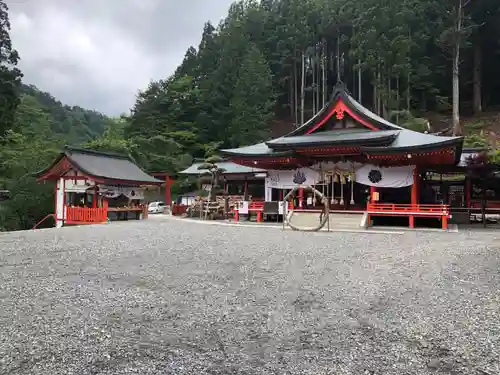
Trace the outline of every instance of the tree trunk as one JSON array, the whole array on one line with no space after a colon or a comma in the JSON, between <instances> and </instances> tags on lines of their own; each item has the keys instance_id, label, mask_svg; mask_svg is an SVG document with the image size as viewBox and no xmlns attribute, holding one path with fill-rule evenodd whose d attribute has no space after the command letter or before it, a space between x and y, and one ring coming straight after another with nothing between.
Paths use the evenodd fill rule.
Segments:
<instances>
[{"instance_id":1,"label":"tree trunk","mask_svg":"<svg viewBox=\"0 0 500 375\"><path fill-rule=\"evenodd\" d=\"M479 33L476 33L476 36L473 47L473 64L474 62L473 71L473 110L475 114L482 113L482 71L481 46L480 42Z\"/></svg>"},{"instance_id":2,"label":"tree trunk","mask_svg":"<svg viewBox=\"0 0 500 375\"><path fill-rule=\"evenodd\" d=\"M295 78L292 70L292 73L290 77L289 78L289 98L290 114L290 118L293 122L295 110L294 95L294 85L293 81Z\"/></svg>"},{"instance_id":3,"label":"tree trunk","mask_svg":"<svg viewBox=\"0 0 500 375\"><path fill-rule=\"evenodd\" d=\"M322 106L323 108L326 104L327 100L327 86L326 65L327 61L326 50L326 40L323 40L322 64L322 96L323 96Z\"/></svg>"},{"instance_id":4,"label":"tree trunk","mask_svg":"<svg viewBox=\"0 0 500 375\"><path fill-rule=\"evenodd\" d=\"M462 135L462 130L460 125L459 110L459 60L460 56L459 51L459 47L455 46L453 54L452 81L452 117L453 135Z\"/></svg>"},{"instance_id":5,"label":"tree trunk","mask_svg":"<svg viewBox=\"0 0 500 375\"><path fill-rule=\"evenodd\" d=\"M361 61L362 60L358 59L358 101L361 105L362 103L362 74Z\"/></svg>"},{"instance_id":6,"label":"tree trunk","mask_svg":"<svg viewBox=\"0 0 500 375\"><path fill-rule=\"evenodd\" d=\"M337 47L336 45L337 51L336 61L337 69L337 83L341 82L340 63L340 34L338 34L337 39Z\"/></svg>"},{"instance_id":7,"label":"tree trunk","mask_svg":"<svg viewBox=\"0 0 500 375\"><path fill-rule=\"evenodd\" d=\"M382 116L383 116L382 109L382 95L380 95L380 91L381 85L379 84L383 81L381 81L380 67L378 68L377 77L377 115Z\"/></svg>"},{"instance_id":8,"label":"tree trunk","mask_svg":"<svg viewBox=\"0 0 500 375\"><path fill-rule=\"evenodd\" d=\"M312 109L313 117L316 113L316 91L315 93L316 85L316 66L314 63L314 58L311 56L309 56L309 65L311 68L312 78L312 82L311 86L312 90L312 99L311 97L312 103Z\"/></svg>"},{"instance_id":9,"label":"tree trunk","mask_svg":"<svg viewBox=\"0 0 500 375\"><path fill-rule=\"evenodd\" d=\"M460 61L460 47L461 37L460 35L462 27L462 16L463 12L462 7L462 0L458 0L459 7L458 5L456 24L455 29L455 34L453 50L452 63L452 119L453 135L461 135L462 131L460 123L459 110L459 102L460 98L459 94L459 77L460 73L459 69Z\"/></svg>"},{"instance_id":10,"label":"tree trunk","mask_svg":"<svg viewBox=\"0 0 500 375\"><path fill-rule=\"evenodd\" d=\"M396 123L399 123L399 119L400 103L400 79L399 74L396 79L396 114L397 112L396 119Z\"/></svg>"},{"instance_id":11,"label":"tree trunk","mask_svg":"<svg viewBox=\"0 0 500 375\"><path fill-rule=\"evenodd\" d=\"M293 74L294 94L294 110L295 114L294 118L295 122L295 126L298 127L299 120L298 113L298 83L297 64L297 60L296 55L297 57L296 51L294 51L293 66Z\"/></svg>"},{"instance_id":12,"label":"tree trunk","mask_svg":"<svg viewBox=\"0 0 500 375\"><path fill-rule=\"evenodd\" d=\"M377 114L378 112L378 102L377 97L378 99L377 86L377 81L376 83L377 78L376 73L374 73L373 80L373 112Z\"/></svg>"},{"instance_id":13,"label":"tree trunk","mask_svg":"<svg viewBox=\"0 0 500 375\"><path fill-rule=\"evenodd\" d=\"M305 55L303 51L302 53L302 66L301 85L301 110L300 108L301 114L301 120L300 124L303 125L304 123L304 116L305 96Z\"/></svg>"},{"instance_id":14,"label":"tree trunk","mask_svg":"<svg viewBox=\"0 0 500 375\"><path fill-rule=\"evenodd\" d=\"M407 80L406 97L406 108L409 112L410 111L411 103L411 73L409 69L407 76Z\"/></svg>"},{"instance_id":15,"label":"tree trunk","mask_svg":"<svg viewBox=\"0 0 500 375\"><path fill-rule=\"evenodd\" d=\"M315 55L316 59L315 61L316 67L316 84L315 88L316 92L316 101L317 111L318 113L321 108L320 103L320 92L321 72L320 59L320 55L318 52L318 46L316 46L316 51Z\"/></svg>"},{"instance_id":16,"label":"tree trunk","mask_svg":"<svg viewBox=\"0 0 500 375\"><path fill-rule=\"evenodd\" d=\"M389 119L391 113L393 108L392 107L392 84L391 73L388 73L387 86L387 96L385 102L385 110L384 117L385 119Z\"/></svg>"}]
</instances>

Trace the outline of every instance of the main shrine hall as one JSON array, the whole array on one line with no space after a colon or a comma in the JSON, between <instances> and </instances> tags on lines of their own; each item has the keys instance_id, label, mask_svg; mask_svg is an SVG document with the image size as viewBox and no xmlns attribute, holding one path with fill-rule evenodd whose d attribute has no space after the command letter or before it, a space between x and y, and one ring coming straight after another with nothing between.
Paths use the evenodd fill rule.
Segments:
<instances>
[{"instance_id":1,"label":"main shrine hall","mask_svg":"<svg viewBox=\"0 0 500 375\"><path fill-rule=\"evenodd\" d=\"M329 198L330 210L366 212L369 220L378 217L392 217L407 220L409 227L414 227L416 220L425 219L440 220L444 229L448 226L449 205L438 197L430 184L422 184L431 171L458 166L463 156L463 138L428 134L405 129L382 118L364 107L349 94L343 85L339 84L335 88L330 102L310 120L288 134L265 142L238 148L220 150L230 161L240 165L268 171L264 186L264 201L279 201L287 191L298 186L298 209L314 208L314 200L307 191L307 187L313 186Z\"/></svg>"}]
</instances>

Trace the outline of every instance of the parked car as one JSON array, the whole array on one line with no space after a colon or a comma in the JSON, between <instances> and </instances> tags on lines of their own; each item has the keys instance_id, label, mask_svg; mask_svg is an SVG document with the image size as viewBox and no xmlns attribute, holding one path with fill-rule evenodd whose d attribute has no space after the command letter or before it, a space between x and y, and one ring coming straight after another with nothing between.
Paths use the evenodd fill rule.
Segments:
<instances>
[{"instance_id":1,"label":"parked car","mask_svg":"<svg viewBox=\"0 0 500 375\"><path fill-rule=\"evenodd\" d=\"M148 208L148 213L152 213L150 214L157 213L164 213L166 210L166 206L164 202L158 201L157 202L153 202L149 203Z\"/></svg>"}]
</instances>

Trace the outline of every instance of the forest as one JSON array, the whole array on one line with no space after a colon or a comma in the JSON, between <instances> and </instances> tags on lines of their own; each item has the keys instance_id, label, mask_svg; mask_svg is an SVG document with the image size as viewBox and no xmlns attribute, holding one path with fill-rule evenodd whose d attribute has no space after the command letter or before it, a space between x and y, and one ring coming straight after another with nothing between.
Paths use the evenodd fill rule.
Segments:
<instances>
[{"instance_id":1,"label":"forest","mask_svg":"<svg viewBox=\"0 0 500 375\"><path fill-rule=\"evenodd\" d=\"M113 118L77 107L65 106L49 94L22 83L22 73L17 66L20 57L9 37L8 10L4 0L0 0L0 187L11 191L11 199L0 206L0 230L27 229L53 209L53 186L35 183L33 173L46 166L65 144L130 153L145 170L164 170L174 174L191 163L194 158L203 158L216 154L219 148L247 145L283 134L306 121L323 107L336 83L343 82L353 96L365 106L386 119L415 130L465 136L465 146L496 149L500 103L500 76L496 74L500 61L500 2L496 0L356 0L245 0L232 3L226 17L217 25L207 22L201 31L199 45L188 47L183 60L173 73L166 72L163 79L153 81L137 95L136 103L127 115Z\"/></svg>"}]
</instances>

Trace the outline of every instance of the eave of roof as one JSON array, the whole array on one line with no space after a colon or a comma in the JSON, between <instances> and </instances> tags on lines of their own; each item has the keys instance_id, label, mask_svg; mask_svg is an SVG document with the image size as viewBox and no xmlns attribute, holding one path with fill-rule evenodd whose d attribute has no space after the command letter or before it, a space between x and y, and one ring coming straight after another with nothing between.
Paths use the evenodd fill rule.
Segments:
<instances>
[{"instance_id":1,"label":"eave of roof","mask_svg":"<svg viewBox=\"0 0 500 375\"><path fill-rule=\"evenodd\" d=\"M37 178L47 174L65 157L74 168L91 177L107 183L151 185L162 185L164 182L149 175L140 168L130 156L107 152L96 151L73 147L66 147L65 149L48 168L36 173ZM117 161L123 165L109 165L108 169L113 171L109 173L103 173L103 170L99 171L99 167L106 169L105 164L109 159ZM119 167L129 169L130 177L125 173L120 176L119 173L114 175ZM99 160L92 160L92 158L103 158L101 163L95 162ZM84 160L86 156L88 160Z\"/></svg>"},{"instance_id":2,"label":"eave of roof","mask_svg":"<svg viewBox=\"0 0 500 375\"><path fill-rule=\"evenodd\" d=\"M402 129L399 134L389 146L385 147L379 147L375 146L371 147L361 147L361 152L372 153L388 153L439 149L449 147L460 147L460 151L463 141L463 137L452 137L438 136L429 134L421 133L406 129Z\"/></svg>"},{"instance_id":3,"label":"eave of roof","mask_svg":"<svg viewBox=\"0 0 500 375\"><path fill-rule=\"evenodd\" d=\"M353 145L366 146L387 145L394 141L398 135L400 131L396 130L373 131L366 129L347 129L339 131L331 131L319 132L310 134L287 137L283 137L269 141L266 145L275 150L288 150L299 147L320 146L331 145L335 146L340 145Z\"/></svg>"}]
</instances>

